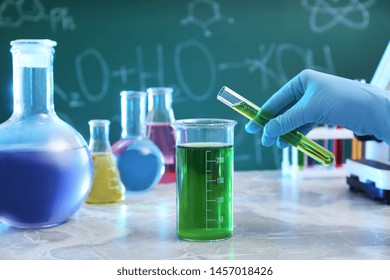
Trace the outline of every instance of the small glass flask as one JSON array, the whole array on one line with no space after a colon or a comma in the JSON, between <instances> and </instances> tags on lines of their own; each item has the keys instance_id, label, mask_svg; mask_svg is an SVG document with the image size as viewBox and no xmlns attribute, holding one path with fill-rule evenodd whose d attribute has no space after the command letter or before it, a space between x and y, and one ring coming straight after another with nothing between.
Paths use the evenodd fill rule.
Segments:
<instances>
[{"instance_id":1,"label":"small glass flask","mask_svg":"<svg viewBox=\"0 0 390 280\"><path fill-rule=\"evenodd\" d=\"M115 202L125 199L125 188L121 180L114 156L112 153L109 141L109 130L110 120L89 120L90 132L90 138L89 147L91 151L94 165L94 177L91 190L86 201L88 203L106 203Z\"/></svg>"},{"instance_id":2,"label":"small glass flask","mask_svg":"<svg viewBox=\"0 0 390 280\"><path fill-rule=\"evenodd\" d=\"M165 168L163 155L158 147L150 140L146 136L146 126L145 122L146 116L146 92L138 91L123 91L121 94L121 123L122 129L121 138L113 144L112 149L113 153L116 157L117 164L122 181L127 191L146 191L158 183L164 173Z\"/></svg>"},{"instance_id":3,"label":"small glass flask","mask_svg":"<svg viewBox=\"0 0 390 280\"><path fill-rule=\"evenodd\" d=\"M148 97L148 111L146 123L147 123L147 132L148 138L156 144L163 153L165 165L165 173L159 183L172 183L176 182L175 159L176 155L175 140L175 136L173 128L169 125L175 120L172 105L172 97L173 89L169 87L152 87L147 89Z\"/></svg>"},{"instance_id":4,"label":"small glass flask","mask_svg":"<svg viewBox=\"0 0 390 280\"><path fill-rule=\"evenodd\" d=\"M53 58L55 42L50 40L17 40L11 42L11 50L13 61L13 85L14 109L10 119L0 125L0 220L11 226L25 228L35 228L55 226L64 222L77 212L86 199L91 186L93 175L93 164L91 154L83 137L73 128L58 117L54 109L53 96L54 92L53 69Z\"/></svg>"}]
</instances>

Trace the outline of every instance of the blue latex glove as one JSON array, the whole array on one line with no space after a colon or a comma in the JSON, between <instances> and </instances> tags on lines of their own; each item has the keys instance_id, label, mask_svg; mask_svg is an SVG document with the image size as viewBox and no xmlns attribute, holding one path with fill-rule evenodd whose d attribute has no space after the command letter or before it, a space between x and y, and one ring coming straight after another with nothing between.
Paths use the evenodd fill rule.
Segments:
<instances>
[{"instance_id":1,"label":"blue latex glove","mask_svg":"<svg viewBox=\"0 0 390 280\"><path fill-rule=\"evenodd\" d=\"M390 91L380 89L374 86L343 78L311 70L305 70L287 83L264 104L261 109L277 117L270 120L264 127L262 138L262 144L266 146L272 146L276 141L279 148L283 148L289 145L278 137L287 133L292 130L297 129L305 135L318 123L341 126L354 132L358 135L372 135L390 145ZM250 133L257 133L261 128L251 120L246 126L246 131Z\"/></svg>"}]
</instances>

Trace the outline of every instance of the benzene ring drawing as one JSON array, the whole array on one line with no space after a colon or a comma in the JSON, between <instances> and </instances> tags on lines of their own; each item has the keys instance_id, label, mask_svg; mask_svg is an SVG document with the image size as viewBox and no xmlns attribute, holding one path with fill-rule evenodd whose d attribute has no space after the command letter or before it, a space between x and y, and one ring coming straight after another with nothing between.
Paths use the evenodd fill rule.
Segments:
<instances>
[{"instance_id":1,"label":"benzene ring drawing","mask_svg":"<svg viewBox=\"0 0 390 280\"><path fill-rule=\"evenodd\" d=\"M205 37L211 37L212 33L209 27L213 24L222 20L227 21L228 24L233 24L235 18L222 16L220 12L220 6L218 2L213 0L194 0L188 4L187 8L188 12L187 17L181 20L181 24L184 26L190 24L194 24L199 26L203 31ZM211 15L202 17L201 12L206 11Z\"/></svg>"}]
</instances>

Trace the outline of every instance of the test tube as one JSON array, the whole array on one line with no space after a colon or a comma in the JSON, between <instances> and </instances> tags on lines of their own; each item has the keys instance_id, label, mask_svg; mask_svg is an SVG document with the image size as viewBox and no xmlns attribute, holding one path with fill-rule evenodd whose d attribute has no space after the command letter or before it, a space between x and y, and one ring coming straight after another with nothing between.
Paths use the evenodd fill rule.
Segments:
<instances>
[{"instance_id":1,"label":"test tube","mask_svg":"<svg viewBox=\"0 0 390 280\"><path fill-rule=\"evenodd\" d=\"M217 96L217 99L249 119L253 121L261 127L264 127L265 125L273 116L261 109L256 105L243 97L228 87L222 87ZM282 139L315 160L324 165L329 166L334 162L334 155L329 151L305 136L297 130L294 130L280 137Z\"/></svg>"}]
</instances>

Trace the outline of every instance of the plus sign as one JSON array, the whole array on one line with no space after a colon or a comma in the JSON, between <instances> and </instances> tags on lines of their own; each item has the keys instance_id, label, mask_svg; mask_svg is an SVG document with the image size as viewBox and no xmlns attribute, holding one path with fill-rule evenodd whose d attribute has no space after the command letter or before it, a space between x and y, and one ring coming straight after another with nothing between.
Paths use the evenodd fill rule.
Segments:
<instances>
[{"instance_id":1,"label":"plus sign","mask_svg":"<svg viewBox=\"0 0 390 280\"><path fill-rule=\"evenodd\" d=\"M127 67L123 66L124 65L120 66L119 70L116 70L112 72L112 76L115 77L120 77L122 83L127 83L128 81L128 76L133 75L135 74L136 70L132 68L126 68Z\"/></svg>"}]
</instances>

